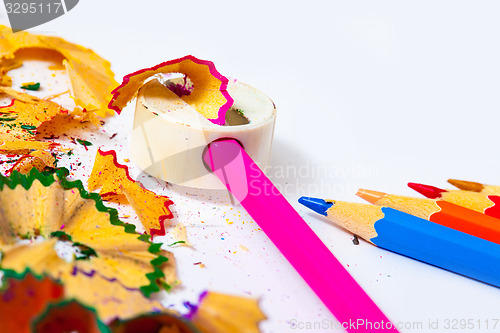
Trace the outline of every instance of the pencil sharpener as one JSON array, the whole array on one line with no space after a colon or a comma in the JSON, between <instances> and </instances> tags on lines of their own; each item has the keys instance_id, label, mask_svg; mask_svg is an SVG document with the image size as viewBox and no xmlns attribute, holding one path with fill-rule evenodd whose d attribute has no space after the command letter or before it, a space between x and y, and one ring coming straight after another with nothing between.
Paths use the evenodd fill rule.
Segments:
<instances>
[{"instance_id":1,"label":"pencil sharpener","mask_svg":"<svg viewBox=\"0 0 500 333\"><path fill-rule=\"evenodd\" d=\"M224 189L225 187L216 176L207 169L202 160L203 153L209 143L220 138L232 138L238 141L261 169L265 170L269 162L276 116L276 108L271 99L256 89L236 80L230 79L227 90L229 94L234 100L234 105L226 112L226 124L222 126L213 124L175 94L169 86L175 83L175 79L163 81L153 79L142 86L138 93L132 133L130 152L131 160L148 174L173 184L206 189Z\"/></svg>"}]
</instances>

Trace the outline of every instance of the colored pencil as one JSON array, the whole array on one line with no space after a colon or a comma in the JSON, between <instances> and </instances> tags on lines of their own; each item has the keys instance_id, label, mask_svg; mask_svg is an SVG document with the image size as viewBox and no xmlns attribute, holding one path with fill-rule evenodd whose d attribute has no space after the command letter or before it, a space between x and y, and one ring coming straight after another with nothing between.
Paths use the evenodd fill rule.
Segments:
<instances>
[{"instance_id":1,"label":"colored pencil","mask_svg":"<svg viewBox=\"0 0 500 333\"><path fill-rule=\"evenodd\" d=\"M466 181L453 179L449 179L448 182L454 186L462 190L466 190L476 192L487 195L499 195L500 197L500 186L489 185L483 184L476 182Z\"/></svg>"},{"instance_id":2,"label":"colored pencil","mask_svg":"<svg viewBox=\"0 0 500 333\"><path fill-rule=\"evenodd\" d=\"M355 203L349 203L338 201L326 201L321 199L302 197L298 201L318 213L324 215L333 222L379 247L422 261L495 286L500 288L500 245L466 234L391 208Z\"/></svg>"},{"instance_id":3,"label":"colored pencil","mask_svg":"<svg viewBox=\"0 0 500 333\"><path fill-rule=\"evenodd\" d=\"M375 205L389 207L442 225L493 242L500 244L500 220L460 206L442 200L408 197L388 194L381 192L360 189L356 195Z\"/></svg>"},{"instance_id":4,"label":"colored pencil","mask_svg":"<svg viewBox=\"0 0 500 333\"><path fill-rule=\"evenodd\" d=\"M496 218L500 218L500 196L490 195L485 195L477 192L461 190L447 190L424 184L408 183L409 187L415 190L428 198L442 200L467 208Z\"/></svg>"},{"instance_id":5,"label":"colored pencil","mask_svg":"<svg viewBox=\"0 0 500 333\"><path fill-rule=\"evenodd\" d=\"M342 325L362 319L372 323L390 323L384 326L384 331L398 332L397 330L331 252L281 194L240 145L237 141L230 139L222 139L209 144L203 156L206 166L215 173L231 193L240 203L318 296ZM347 324L347 332L374 332L379 330L371 329L356 329Z\"/></svg>"}]
</instances>

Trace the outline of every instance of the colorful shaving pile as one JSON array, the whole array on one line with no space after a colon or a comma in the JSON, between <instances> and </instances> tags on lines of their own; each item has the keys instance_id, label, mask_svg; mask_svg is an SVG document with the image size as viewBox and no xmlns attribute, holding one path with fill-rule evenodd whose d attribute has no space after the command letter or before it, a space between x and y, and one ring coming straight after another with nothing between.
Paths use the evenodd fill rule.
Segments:
<instances>
[{"instance_id":1,"label":"colorful shaving pile","mask_svg":"<svg viewBox=\"0 0 500 333\"><path fill-rule=\"evenodd\" d=\"M106 324L99 317L99 313L94 309L76 300L67 294L65 287L50 277L40 277L28 271L21 274L6 274L5 287L0 294L0 328L2 332L8 332L27 333L31 332L42 333L64 333L68 332L91 333L197 333L224 332L235 332L256 333L260 332L256 323L265 318L255 300L248 299L216 293L208 292L201 295L198 305L190 305L191 310L188 315L182 316L172 311L166 310L156 313L145 313L129 319L114 319Z\"/></svg>"},{"instance_id":2,"label":"colorful shaving pile","mask_svg":"<svg viewBox=\"0 0 500 333\"><path fill-rule=\"evenodd\" d=\"M105 124L102 117L113 115L112 109L118 112L134 97L143 83L154 74L178 72L187 75L196 88L179 93L186 102L194 106L212 122L222 124L233 101L227 92L227 79L218 73L212 63L189 56L167 62L126 76L122 85L118 86L109 63L91 50L56 37L38 36L23 32L12 33L9 28L0 25L0 95L8 97L11 103L0 108L0 154L4 154L1 162L10 164L5 176L0 175L0 267L4 275L0 301L0 332L162 332L259 332L258 323L265 318L256 300L208 292L203 294L198 305L190 305L191 313L185 316L164 308L154 295L161 290L169 290L178 283L173 255L161 249L163 244L152 242L151 237L173 231L169 221L173 216L170 207L173 203L168 197L156 194L131 178L127 167L119 163L115 150L98 149L86 191L81 181L70 180L69 170L57 166L60 155L73 155L67 144L82 145L87 151L93 143L64 133L74 129L91 132ZM74 100L74 107L68 108L54 101L60 94L40 98L33 94L45 91L41 82L25 82L16 89L8 72L22 66L25 59L43 56L60 63L51 69L65 72L69 78L68 94ZM147 233L139 234L135 226L119 220L117 210L104 206L103 201L131 205ZM184 229L177 243L187 243ZM56 142L62 136L70 139ZM80 165L70 165L73 171ZM181 223L174 228L184 228ZM99 189L99 194L90 192Z\"/></svg>"},{"instance_id":3,"label":"colorful shaving pile","mask_svg":"<svg viewBox=\"0 0 500 333\"><path fill-rule=\"evenodd\" d=\"M156 195L155 193L144 188L130 177L127 167L117 162L116 152L112 151L106 152L99 149L97 153L95 162L88 183L89 190L101 189L99 193L104 200L111 201L120 201L127 200L136 212L141 222L151 236L158 235L165 235L165 224L167 220L172 218L173 214L170 212L169 207L173 202L168 197Z\"/></svg>"}]
</instances>

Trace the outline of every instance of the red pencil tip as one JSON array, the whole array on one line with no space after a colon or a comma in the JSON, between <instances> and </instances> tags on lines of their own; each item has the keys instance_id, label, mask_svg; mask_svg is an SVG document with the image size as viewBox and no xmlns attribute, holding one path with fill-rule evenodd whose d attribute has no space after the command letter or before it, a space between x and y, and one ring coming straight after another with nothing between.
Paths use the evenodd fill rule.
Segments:
<instances>
[{"instance_id":1,"label":"red pencil tip","mask_svg":"<svg viewBox=\"0 0 500 333\"><path fill-rule=\"evenodd\" d=\"M447 192L447 190L442 189L432 186L423 184L413 183L409 182L408 185L409 187L423 195L428 198L435 199L439 198L443 192Z\"/></svg>"}]
</instances>

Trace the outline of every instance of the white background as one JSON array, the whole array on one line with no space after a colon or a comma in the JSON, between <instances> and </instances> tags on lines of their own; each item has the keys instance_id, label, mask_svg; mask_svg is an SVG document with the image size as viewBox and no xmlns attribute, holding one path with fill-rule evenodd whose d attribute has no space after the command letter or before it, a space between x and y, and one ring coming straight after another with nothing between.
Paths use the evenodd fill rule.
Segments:
<instances>
[{"instance_id":1,"label":"white background","mask_svg":"<svg viewBox=\"0 0 500 333\"><path fill-rule=\"evenodd\" d=\"M363 241L358 247L352 244L352 235L296 204L301 195L359 202L354 194L359 187L400 194L415 194L405 186L410 181L426 183L446 188L447 177L500 184L500 159L498 147L500 72L500 4L496 1L260 1L116 1L82 0L74 9L58 19L30 30L35 33L57 35L92 49L110 61L118 82L127 73L187 54L213 61L222 74L239 79L263 91L274 100L278 110L270 173L272 179L310 225L392 321L414 326L422 323L422 329L402 329L401 332L450 332L445 327L447 319L471 319L474 328L454 331L471 332L500 332L500 323L493 329L495 319L500 319L500 293L498 289L379 249ZM174 198L176 220L186 223L193 248L175 248L182 287L169 296L169 305L183 312L182 300L195 301L201 291L208 289L258 297L269 319L260 325L264 333L338 331L333 329L305 329L308 323L328 323L333 318L241 207L232 207L224 192L198 191L149 181L149 186ZM104 146L118 148L122 160L127 157L127 135L131 129L133 107L109 124L120 129L119 144ZM439 329L428 328L429 321L438 321ZM4 8L0 8L1 21L7 23ZM83 162L92 165L91 153ZM292 328L291 321L304 328ZM201 269L195 262L202 262L206 267Z\"/></svg>"}]
</instances>

